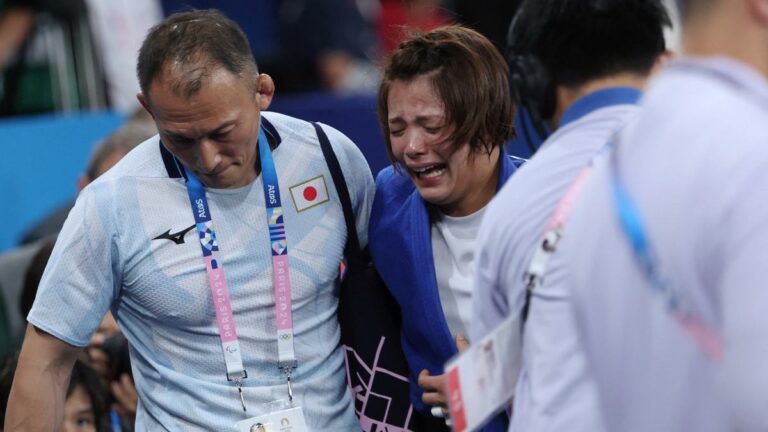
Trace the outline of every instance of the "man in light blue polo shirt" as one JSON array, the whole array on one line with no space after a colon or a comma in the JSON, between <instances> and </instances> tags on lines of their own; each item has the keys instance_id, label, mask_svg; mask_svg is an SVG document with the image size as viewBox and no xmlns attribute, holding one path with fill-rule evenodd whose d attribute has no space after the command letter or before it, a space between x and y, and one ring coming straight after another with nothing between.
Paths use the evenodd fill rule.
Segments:
<instances>
[{"instance_id":1,"label":"man in light blue polo shirt","mask_svg":"<svg viewBox=\"0 0 768 432\"><path fill-rule=\"evenodd\" d=\"M749 0L682 0L684 58L669 65L647 90L639 119L616 140L614 151L597 161L566 230L561 251L566 256L572 280L576 322L597 387L607 429L621 432L712 431L768 431L768 247L768 24L768 2Z\"/></svg>"},{"instance_id":2,"label":"man in light blue polo shirt","mask_svg":"<svg viewBox=\"0 0 768 432\"><path fill-rule=\"evenodd\" d=\"M524 76L527 82L538 80L546 90L535 101L520 97L522 103L540 109L532 116L548 120L551 127L557 129L534 156L504 187L491 204L480 231L476 278L475 313L472 330L473 341L486 334L510 315L527 315L523 336L523 366L517 385L510 431L574 431L595 432L603 429L598 410L596 394L579 346L570 309L570 288L561 263L554 259L528 292L529 268L550 219L569 187L611 136L635 117L641 89L665 50L663 27L670 24L667 14L660 0L618 0L610 2L595 1L534 0L523 3L510 29L511 72ZM533 91L517 79L518 95L532 95ZM545 72L547 77L533 75L532 69Z\"/></svg>"},{"instance_id":3,"label":"man in light blue polo shirt","mask_svg":"<svg viewBox=\"0 0 768 432\"><path fill-rule=\"evenodd\" d=\"M270 77L259 73L244 35L233 22L216 11L193 11L173 15L151 30L139 54L140 101L154 118L160 134L139 145L103 176L82 191L56 242L30 314L5 422L7 430L54 430L60 424L66 384L79 349L87 344L107 310L111 310L128 341L138 397L135 431L237 431L236 422L250 427L253 419L286 407L273 401L292 399L291 421L304 417L309 431L360 431L351 395L346 385L337 311L338 270L347 235L344 216L315 128L308 122L267 111L276 88ZM366 244L367 223L374 190L373 178L360 150L337 130L323 126L345 178L361 242Z\"/></svg>"}]
</instances>

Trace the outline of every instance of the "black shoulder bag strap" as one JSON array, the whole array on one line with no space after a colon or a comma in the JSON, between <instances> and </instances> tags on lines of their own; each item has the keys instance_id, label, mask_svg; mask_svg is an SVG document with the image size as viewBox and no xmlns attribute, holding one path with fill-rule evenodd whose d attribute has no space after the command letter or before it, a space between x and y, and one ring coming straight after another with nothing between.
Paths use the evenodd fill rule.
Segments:
<instances>
[{"instance_id":1,"label":"black shoulder bag strap","mask_svg":"<svg viewBox=\"0 0 768 432\"><path fill-rule=\"evenodd\" d=\"M320 144L324 156L341 203L347 228L347 240L344 252L350 266L357 266L365 263L361 262L363 253L359 241L355 219L350 196L339 162L335 154L328 138L321 126L317 123L313 122Z\"/></svg>"}]
</instances>

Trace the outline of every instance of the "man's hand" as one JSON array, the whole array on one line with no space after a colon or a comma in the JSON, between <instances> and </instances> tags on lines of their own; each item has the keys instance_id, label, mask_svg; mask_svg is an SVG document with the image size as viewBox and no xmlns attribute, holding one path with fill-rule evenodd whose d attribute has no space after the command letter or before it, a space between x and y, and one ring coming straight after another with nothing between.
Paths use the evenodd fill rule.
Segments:
<instances>
[{"instance_id":1,"label":"man's hand","mask_svg":"<svg viewBox=\"0 0 768 432\"><path fill-rule=\"evenodd\" d=\"M422 401L427 405L440 407L445 410L447 408L445 374L433 376L432 377L426 369L419 374L418 383L420 387L424 390L422 397ZM462 333L456 336L456 345L459 352L463 352L469 345L469 343Z\"/></svg>"}]
</instances>

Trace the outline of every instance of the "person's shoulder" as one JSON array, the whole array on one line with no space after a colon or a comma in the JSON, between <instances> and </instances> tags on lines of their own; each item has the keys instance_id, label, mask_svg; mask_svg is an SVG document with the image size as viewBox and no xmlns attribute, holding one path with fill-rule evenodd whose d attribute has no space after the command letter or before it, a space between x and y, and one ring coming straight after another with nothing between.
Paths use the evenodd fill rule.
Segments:
<instances>
[{"instance_id":1,"label":"person's shoulder","mask_svg":"<svg viewBox=\"0 0 768 432\"><path fill-rule=\"evenodd\" d=\"M303 120L280 113L268 111L262 111L261 116L263 121L262 125L268 133L277 134L281 141L287 137L296 136L307 136L312 128L310 124Z\"/></svg>"},{"instance_id":2,"label":"person's shoulder","mask_svg":"<svg viewBox=\"0 0 768 432\"><path fill-rule=\"evenodd\" d=\"M402 169L399 169L392 164L379 172L376 177L376 195L383 197L388 201L397 200L402 200L411 195L415 189L412 181Z\"/></svg>"},{"instance_id":3,"label":"person's shoulder","mask_svg":"<svg viewBox=\"0 0 768 432\"><path fill-rule=\"evenodd\" d=\"M332 126L318 122L314 123L274 112L263 112L262 114L267 122L265 126L266 130L278 134L280 141L291 140L290 146L296 151L311 150L317 153L318 157L322 157L318 133L313 125L317 124L326 136L345 175L365 175L370 176L370 169L364 155L354 142L344 134Z\"/></svg>"},{"instance_id":4,"label":"person's shoulder","mask_svg":"<svg viewBox=\"0 0 768 432\"><path fill-rule=\"evenodd\" d=\"M413 197L420 197L412 181L402 169L398 169L393 166L388 166L380 171L376 177L374 198L369 225L369 233L371 244L378 240L383 240L386 244L386 239L398 231L398 227L404 214L408 214L415 209L414 205ZM381 241L376 243L381 245Z\"/></svg>"},{"instance_id":5,"label":"person's shoulder","mask_svg":"<svg viewBox=\"0 0 768 432\"><path fill-rule=\"evenodd\" d=\"M282 114L273 112L262 112L263 126L267 132L275 136L281 143L290 141L291 146L303 145L307 145L317 149L319 152L319 138L313 122L308 121ZM321 127L336 152L342 151L346 154L353 149L359 151L352 141L342 133L331 126L317 122L317 124ZM344 155L337 154L337 157L343 158Z\"/></svg>"}]
</instances>

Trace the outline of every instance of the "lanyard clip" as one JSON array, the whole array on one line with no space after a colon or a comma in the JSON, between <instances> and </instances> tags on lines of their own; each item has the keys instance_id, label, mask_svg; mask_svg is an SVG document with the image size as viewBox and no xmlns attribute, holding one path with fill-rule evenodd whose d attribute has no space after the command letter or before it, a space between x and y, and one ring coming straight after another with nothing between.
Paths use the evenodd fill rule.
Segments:
<instances>
[{"instance_id":1,"label":"lanyard clip","mask_svg":"<svg viewBox=\"0 0 768 432\"><path fill-rule=\"evenodd\" d=\"M279 364L279 369L285 374L287 382L287 387L289 402L293 401L292 377L293 370L296 369L297 365L295 361L292 362L292 364L286 365Z\"/></svg>"},{"instance_id":2,"label":"lanyard clip","mask_svg":"<svg viewBox=\"0 0 768 432\"><path fill-rule=\"evenodd\" d=\"M287 386L288 392L289 402L292 402L293 400L293 395L292 386L291 375L289 371L287 374Z\"/></svg>"},{"instance_id":3,"label":"lanyard clip","mask_svg":"<svg viewBox=\"0 0 768 432\"><path fill-rule=\"evenodd\" d=\"M243 393L242 389L242 385L243 381L242 378L236 378L235 381L239 395L243 411L243 412L247 412L246 406L245 405Z\"/></svg>"},{"instance_id":4,"label":"lanyard clip","mask_svg":"<svg viewBox=\"0 0 768 432\"><path fill-rule=\"evenodd\" d=\"M287 388L289 400L289 403L293 401L292 379L292 375L293 369L296 367L284 367L282 368L281 368L284 373L286 377L287 383Z\"/></svg>"},{"instance_id":5,"label":"lanyard clip","mask_svg":"<svg viewBox=\"0 0 768 432\"><path fill-rule=\"evenodd\" d=\"M242 390L243 380L248 377L247 373L244 369L238 376L232 377L227 371L227 381L234 382L237 388L242 407L244 412L248 412L245 405L243 392Z\"/></svg>"}]
</instances>

